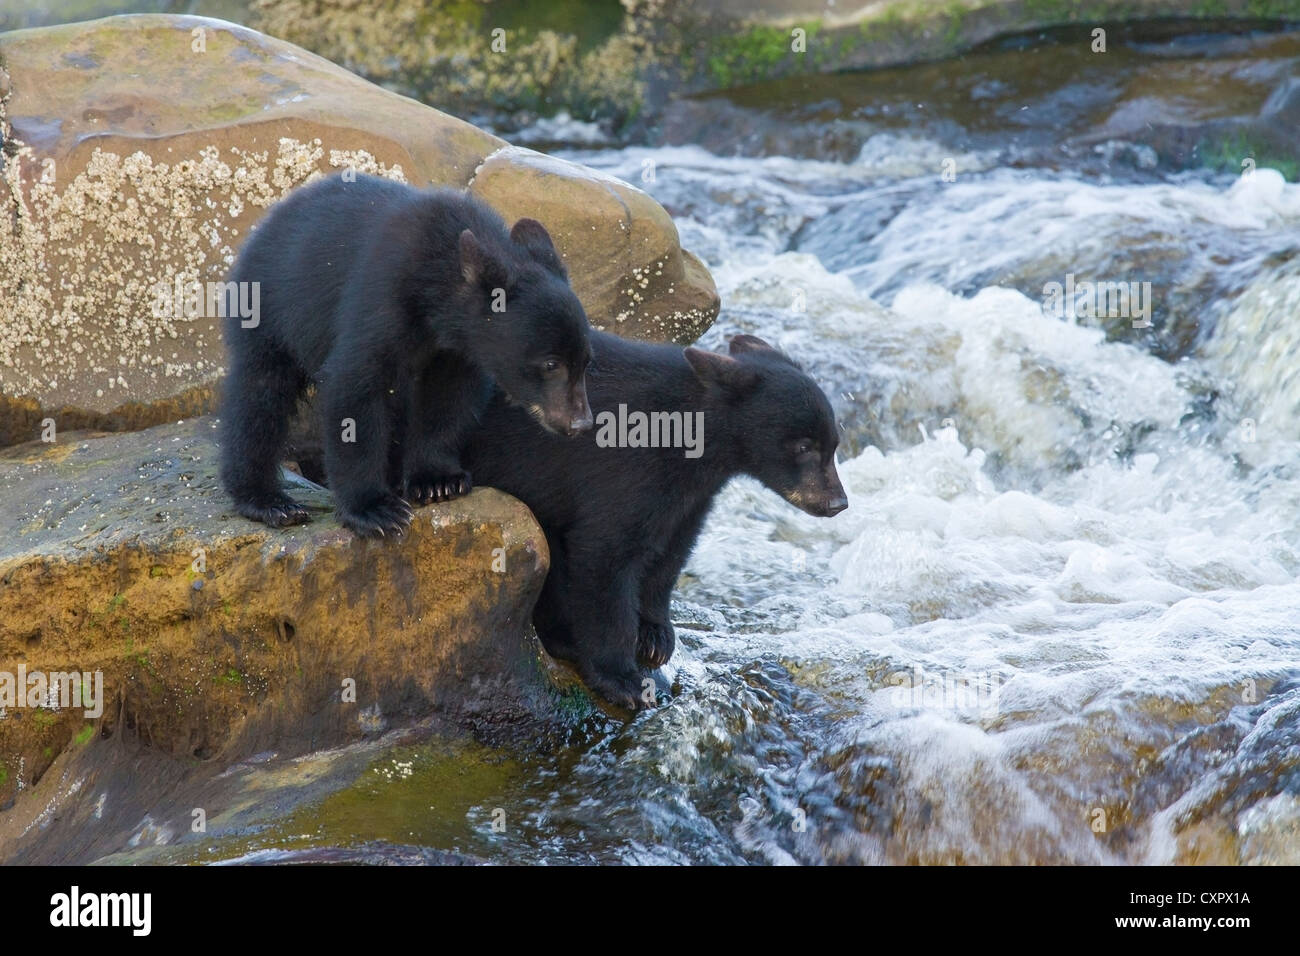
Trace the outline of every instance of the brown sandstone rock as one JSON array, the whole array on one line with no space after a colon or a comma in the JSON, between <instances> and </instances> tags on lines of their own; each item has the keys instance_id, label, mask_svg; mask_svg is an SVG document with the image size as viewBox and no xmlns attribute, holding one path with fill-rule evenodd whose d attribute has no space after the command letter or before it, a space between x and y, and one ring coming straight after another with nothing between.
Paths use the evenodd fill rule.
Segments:
<instances>
[{"instance_id":1,"label":"brown sandstone rock","mask_svg":"<svg viewBox=\"0 0 1300 956\"><path fill-rule=\"evenodd\" d=\"M19 673L102 673L103 714L86 718L80 706L10 705L0 720L0 808L36 781L62 752L125 734L162 754L223 764L268 748L288 752L330 747L382 730L395 717L408 719L436 712L472 725L544 718L554 708L553 691L529 628L531 609L548 567L547 543L526 506L487 488L450 503L419 509L411 528L396 541L361 542L334 522L325 491L294 491L316 513L310 525L271 531L235 515L215 476L214 420L202 418L127 434L65 437L57 444L30 443L0 453L0 678ZM348 680L355 681L355 702L344 699Z\"/></svg>"}]
</instances>

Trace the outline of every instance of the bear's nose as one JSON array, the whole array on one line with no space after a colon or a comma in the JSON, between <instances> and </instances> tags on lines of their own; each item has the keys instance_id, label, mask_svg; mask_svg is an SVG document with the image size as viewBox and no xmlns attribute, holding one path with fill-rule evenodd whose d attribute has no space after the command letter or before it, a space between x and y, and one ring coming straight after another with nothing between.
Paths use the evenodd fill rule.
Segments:
<instances>
[{"instance_id":1,"label":"bear's nose","mask_svg":"<svg viewBox=\"0 0 1300 956\"><path fill-rule=\"evenodd\" d=\"M828 502L826 506L827 516L833 516L847 509L848 503L847 498L842 496L833 499Z\"/></svg>"}]
</instances>

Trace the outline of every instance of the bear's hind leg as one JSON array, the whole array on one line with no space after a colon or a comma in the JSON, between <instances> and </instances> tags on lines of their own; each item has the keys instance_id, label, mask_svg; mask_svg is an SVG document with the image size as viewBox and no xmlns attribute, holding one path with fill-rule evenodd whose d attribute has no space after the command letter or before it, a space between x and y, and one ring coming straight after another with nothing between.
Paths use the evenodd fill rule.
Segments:
<instances>
[{"instance_id":1,"label":"bear's hind leg","mask_svg":"<svg viewBox=\"0 0 1300 956\"><path fill-rule=\"evenodd\" d=\"M260 343L236 355L223 387L221 410L221 477L240 514L274 528L309 521L309 512L281 490L280 456L299 395L306 383L304 377L288 354L268 343ZM249 334L241 329L237 334Z\"/></svg>"},{"instance_id":2,"label":"bear's hind leg","mask_svg":"<svg viewBox=\"0 0 1300 956\"><path fill-rule=\"evenodd\" d=\"M638 568L625 566L615 569L590 565L585 567L573 566L569 579L570 585L566 596L572 628L574 663L587 686L614 705L631 711L654 706L654 683L640 668L636 658L638 631Z\"/></svg>"}]
</instances>

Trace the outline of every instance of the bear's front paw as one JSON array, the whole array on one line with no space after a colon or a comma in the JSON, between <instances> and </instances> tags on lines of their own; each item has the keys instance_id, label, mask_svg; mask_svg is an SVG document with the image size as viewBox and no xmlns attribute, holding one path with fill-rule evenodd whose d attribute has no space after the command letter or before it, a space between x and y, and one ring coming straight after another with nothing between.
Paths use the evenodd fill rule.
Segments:
<instances>
[{"instance_id":1,"label":"bear's front paw","mask_svg":"<svg viewBox=\"0 0 1300 956\"><path fill-rule=\"evenodd\" d=\"M652 669L661 667L669 661L675 648L675 634L671 624L641 616L639 623L636 651L638 664Z\"/></svg>"},{"instance_id":2,"label":"bear's front paw","mask_svg":"<svg viewBox=\"0 0 1300 956\"><path fill-rule=\"evenodd\" d=\"M386 494L366 506L358 507L338 506L337 515L339 522L360 537L377 536L386 536L388 532L399 533L409 525L412 517L412 510L408 503L395 495Z\"/></svg>"},{"instance_id":3,"label":"bear's front paw","mask_svg":"<svg viewBox=\"0 0 1300 956\"><path fill-rule=\"evenodd\" d=\"M656 686L653 680L637 671L610 671L587 668L580 671L583 681L590 690L621 711L632 712L657 705Z\"/></svg>"},{"instance_id":4,"label":"bear's front paw","mask_svg":"<svg viewBox=\"0 0 1300 956\"><path fill-rule=\"evenodd\" d=\"M261 522L271 527L281 527L309 522L310 516L306 508L284 494L256 501L236 503L238 512L249 519Z\"/></svg>"},{"instance_id":5,"label":"bear's front paw","mask_svg":"<svg viewBox=\"0 0 1300 956\"><path fill-rule=\"evenodd\" d=\"M405 485L405 498L413 504L419 505L450 500L467 494L473 489L471 475L464 470L450 473L434 475L424 474L408 478Z\"/></svg>"}]
</instances>

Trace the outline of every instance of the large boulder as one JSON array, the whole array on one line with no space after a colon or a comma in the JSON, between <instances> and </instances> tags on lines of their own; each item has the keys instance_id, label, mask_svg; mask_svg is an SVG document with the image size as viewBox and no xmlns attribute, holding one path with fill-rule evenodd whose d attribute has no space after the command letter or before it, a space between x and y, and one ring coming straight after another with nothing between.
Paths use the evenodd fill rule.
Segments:
<instances>
[{"instance_id":1,"label":"large boulder","mask_svg":"<svg viewBox=\"0 0 1300 956\"><path fill-rule=\"evenodd\" d=\"M330 171L350 168L410 182L465 187L493 201L507 219L531 215L550 227L593 323L635 337L692 341L715 317L719 303L711 279L696 259L681 250L672 221L646 193L578 166L515 148L472 125L363 81L342 68L280 40L220 20L143 14L1 34L3 155L4 219L11 225L0 231L0 293L8 307L0 331L0 445L38 438L48 416L61 428L136 428L206 411L224 367L218 318L192 314L184 298L192 283L220 280L256 219L292 188Z\"/></svg>"},{"instance_id":2,"label":"large boulder","mask_svg":"<svg viewBox=\"0 0 1300 956\"><path fill-rule=\"evenodd\" d=\"M159 754L221 767L258 751L306 752L358 739L389 724L437 713L477 731L517 721L530 728L544 723L558 698L530 626L531 610L548 568L547 542L526 506L486 488L453 502L418 509L411 527L398 540L358 541L333 520L326 491L299 490L294 494L316 512L311 524L275 531L236 516L216 477L215 421L202 418L125 434L65 436L57 443L19 445L0 453L0 686L0 808L7 808L64 753L127 736ZM62 697L62 674L102 674L98 704Z\"/></svg>"},{"instance_id":3,"label":"large boulder","mask_svg":"<svg viewBox=\"0 0 1300 956\"><path fill-rule=\"evenodd\" d=\"M505 147L491 156L478 168L470 190L496 206L547 222L558 245L568 251L570 260L585 263L581 269L570 268L570 281L597 326L628 337L690 342L706 329L718 311L718 297L709 274L698 258L677 246L675 228L668 213L646 193L615 178L593 171L580 180L571 174L572 164L528 149ZM546 215L557 205L569 211L563 219ZM674 305L665 311L659 303L666 295ZM627 262L641 262L628 273Z\"/></svg>"}]
</instances>

